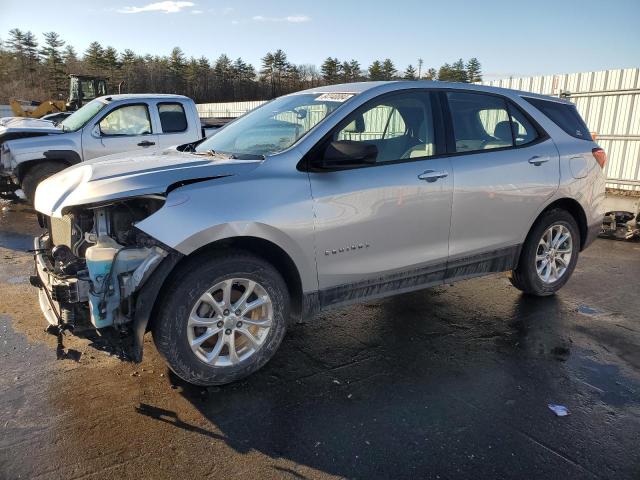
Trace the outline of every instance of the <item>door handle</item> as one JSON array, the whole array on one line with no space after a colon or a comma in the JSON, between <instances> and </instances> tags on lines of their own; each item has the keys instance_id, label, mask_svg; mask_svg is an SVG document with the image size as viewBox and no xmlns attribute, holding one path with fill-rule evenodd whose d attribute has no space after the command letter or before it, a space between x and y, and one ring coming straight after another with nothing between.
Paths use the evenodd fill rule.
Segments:
<instances>
[{"instance_id":1,"label":"door handle","mask_svg":"<svg viewBox=\"0 0 640 480\"><path fill-rule=\"evenodd\" d=\"M529 163L535 166L539 166L549 161L551 159L547 156L548 157L541 157L537 155L535 155L528 160L528 164Z\"/></svg>"},{"instance_id":2,"label":"door handle","mask_svg":"<svg viewBox=\"0 0 640 480\"><path fill-rule=\"evenodd\" d=\"M155 142L153 142L145 140L138 143L137 145L143 147L147 147L155 145Z\"/></svg>"},{"instance_id":3,"label":"door handle","mask_svg":"<svg viewBox=\"0 0 640 480\"><path fill-rule=\"evenodd\" d=\"M424 180L431 183L436 181L441 178L444 178L448 176L448 172L442 171L441 171L428 170L417 176L419 180Z\"/></svg>"}]
</instances>

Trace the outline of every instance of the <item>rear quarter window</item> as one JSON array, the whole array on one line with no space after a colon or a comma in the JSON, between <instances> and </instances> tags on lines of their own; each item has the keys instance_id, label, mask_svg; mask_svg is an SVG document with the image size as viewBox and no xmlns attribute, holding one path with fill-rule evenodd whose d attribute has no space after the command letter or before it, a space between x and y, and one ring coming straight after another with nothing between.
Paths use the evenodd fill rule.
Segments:
<instances>
[{"instance_id":1,"label":"rear quarter window","mask_svg":"<svg viewBox=\"0 0 640 480\"><path fill-rule=\"evenodd\" d=\"M592 140L589 129L573 104L568 104L540 99L523 97L524 99L538 109L564 131L571 136L575 138L587 140Z\"/></svg>"},{"instance_id":2,"label":"rear quarter window","mask_svg":"<svg viewBox=\"0 0 640 480\"><path fill-rule=\"evenodd\" d=\"M159 103L158 108L162 131L164 133L177 133L187 131L187 121L183 106L179 103Z\"/></svg>"}]
</instances>

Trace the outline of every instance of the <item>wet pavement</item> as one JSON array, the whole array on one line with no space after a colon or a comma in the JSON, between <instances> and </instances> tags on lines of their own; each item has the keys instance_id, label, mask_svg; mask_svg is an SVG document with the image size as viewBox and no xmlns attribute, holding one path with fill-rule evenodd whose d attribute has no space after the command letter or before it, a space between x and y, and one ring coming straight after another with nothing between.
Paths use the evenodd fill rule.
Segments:
<instances>
[{"instance_id":1,"label":"wet pavement","mask_svg":"<svg viewBox=\"0 0 640 480\"><path fill-rule=\"evenodd\" d=\"M45 332L34 289L29 286L31 236L39 231L33 213L23 207L0 203L0 478L7 478L292 478L443 478L566 478L640 479L640 244L599 240L582 255L573 278L557 296L541 299L522 296L502 274L327 312L313 322L291 327L277 355L265 368L244 381L224 387L204 389L186 385L170 374L147 335L143 364L124 362L103 338L54 337ZM566 405L569 416L556 417L547 404Z\"/></svg>"}]
</instances>

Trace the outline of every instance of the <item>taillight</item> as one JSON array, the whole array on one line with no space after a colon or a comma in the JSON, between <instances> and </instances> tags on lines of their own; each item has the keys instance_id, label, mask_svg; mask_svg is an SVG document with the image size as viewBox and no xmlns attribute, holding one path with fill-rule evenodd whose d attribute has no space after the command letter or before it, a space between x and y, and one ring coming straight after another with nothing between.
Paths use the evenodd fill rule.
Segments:
<instances>
[{"instance_id":1,"label":"taillight","mask_svg":"<svg viewBox=\"0 0 640 480\"><path fill-rule=\"evenodd\" d=\"M597 162L603 170L607 160L607 156L605 151L601 148L597 147L599 148L594 148L592 149L592 153Z\"/></svg>"}]
</instances>

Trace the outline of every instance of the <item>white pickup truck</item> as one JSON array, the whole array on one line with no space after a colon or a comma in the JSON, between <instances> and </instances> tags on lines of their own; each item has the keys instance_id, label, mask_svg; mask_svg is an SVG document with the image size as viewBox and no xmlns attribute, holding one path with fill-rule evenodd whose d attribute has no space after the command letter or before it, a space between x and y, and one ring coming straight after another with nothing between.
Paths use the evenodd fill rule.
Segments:
<instances>
[{"instance_id":1,"label":"white pickup truck","mask_svg":"<svg viewBox=\"0 0 640 480\"><path fill-rule=\"evenodd\" d=\"M183 96L163 94L120 94L100 97L90 102L58 124L46 120L12 117L0 120L0 197L9 198L24 197L32 203L37 185L46 178L72 165L101 156L130 151L163 149L170 146L194 143L212 134L223 122L210 126L203 125L192 99Z\"/></svg>"}]
</instances>

